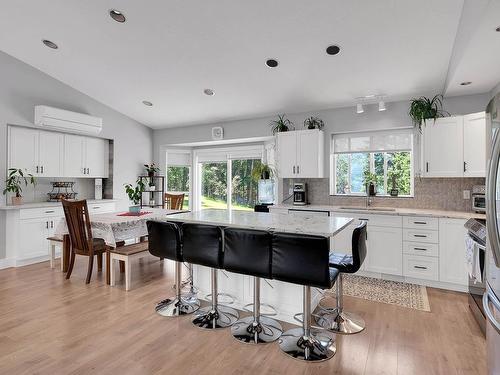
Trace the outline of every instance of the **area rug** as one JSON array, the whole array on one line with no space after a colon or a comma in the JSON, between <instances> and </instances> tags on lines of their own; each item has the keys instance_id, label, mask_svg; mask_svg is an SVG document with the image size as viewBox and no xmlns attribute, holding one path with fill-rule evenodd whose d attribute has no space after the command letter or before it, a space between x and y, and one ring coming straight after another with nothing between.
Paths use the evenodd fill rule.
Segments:
<instances>
[{"instance_id":1,"label":"area rug","mask_svg":"<svg viewBox=\"0 0 500 375\"><path fill-rule=\"evenodd\" d=\"M410 308L422 311L431 312L426 287L409 283L399 282L347 274L343 274L343 287L344 295L389 304Z\"/></svg>"}]
</instances>

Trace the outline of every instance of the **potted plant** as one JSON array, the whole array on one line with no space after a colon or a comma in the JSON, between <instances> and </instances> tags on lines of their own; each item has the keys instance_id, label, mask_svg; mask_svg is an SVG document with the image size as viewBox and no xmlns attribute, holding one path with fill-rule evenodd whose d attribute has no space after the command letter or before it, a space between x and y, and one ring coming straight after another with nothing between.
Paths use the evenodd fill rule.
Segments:
<instances>
[{"instance_id":1,"label":"potted plant","mask_svg":"<svg viewBox=\"0 0 500 375\"><path fill-rule=\"evenodd\" d=\"M278 119L270 122L271 129L273 134L274 135L279 132L284 132L295 129L293 124L290 120L285 117L285 114L281 114L283 115L278 115Z\"/></svg>"},{"instance_id":2,"label":"potted plant","mask_svg":"<svg viewBox=\"0 0 500 375\"><path fill-rule=\"evenodd\" d=\"M436 120L437 118L442 117L449 116L450 114L443 110L442 106L443 96L439 94L430 99L423 96L419 98L412 99L410 105L409 114L415 126L421 131L422 126L425 122L425 120L430 119Z\"/></svg>"},{"instance_id":3,"label":"potted plant","mask_svg":"<svg viewBox=\"0 0 500 375\"><path fill-rule=\"evenodd\" d=\"M324 128L324 124L323 120L317 117L311 116L304 121L304 127L306 127L308 129L317 129L321 130Z\"/></svg>"},{"instance_id":4,"label":"potted plant","mask_svg":"<svg viewBox=\"0 0 500 375\"><path fill-rule=\"evenodd\" d=\"M129 207L129 212L138 213L140 212L140 205L142 198L142 194L145 190L145 186L143 181L139 178L136 182L136 186L135 187L131 184L125 184L125 190L130 200L131 201L132 201L134 205Z\"/></svg>"},{"instance_id":5,"label":"potted plant","mask_svg":"<svg viewBox=\"0 0 500 375\"><path fill-rule=\"evenodd\" d=\"M18 205L22 204L22 185L27 186L29 182L31 184L36 185L36 181L33 175L25 172L21 169L13 168L8 169L8 176L5 182L6 186L3 192L5 196L8 192L16 194L12 198L12 205Z\"/></svg>"},{"instance_id":6,"label":"potted plant","mask_svg":"<svg viewBox=\"0 0 500 375\"><path fill-rule=\"evenodd\" d=\"M258 182L260 180L267 180L271 178L272 178L275 173L273 168L267 164L263 163L260 163L254 167L251 172L251 175L254 180L254 181Z\"/></svg>"},{"instance_id":7,"label":"potted plant","mask_svg":"<svg viewBox=\"0 0 500 375\"><path fill-rule=\"evenodd\" d=\"M377 179L375 174L368 171L366 171L364 175L364 185L366 186L366 190L367 194L371 196L375 196L376 194L376 188L375 190L376 183L376 179Z\"/></svg>"},{"instance_id":8,"label":"potted plant","mask_svg":"<svg viewBox=\"0 0 500 375\"><path fill-rule=\"evenodd\" d=\"M144 164L144 168L145 167L148 174L148 177L154 177L156 173L158 173L160 170L160 168L156 166L154 162L150 164Z\"/></svg>"}]
</instances>

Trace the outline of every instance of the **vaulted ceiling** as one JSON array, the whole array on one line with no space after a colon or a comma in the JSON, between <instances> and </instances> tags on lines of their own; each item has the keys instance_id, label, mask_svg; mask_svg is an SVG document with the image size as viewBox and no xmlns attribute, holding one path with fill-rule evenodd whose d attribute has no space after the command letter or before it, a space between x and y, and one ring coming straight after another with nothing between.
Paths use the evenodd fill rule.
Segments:
<instances>
[{"instance_id":1,"label":"vaulted ceiling","mask_svg":"<svg viewBox=\"0 0 500 375\"><path fill-rule=\"evenodd\" d=\"M150 127L161 128L255 117L283 112L298 112L354 105L358 96L383 95L390 101L443 92L447 95L460 95L489 91L500 79L500 32L494 31L500 24L500 0L494 0L351 0L316 0L312 2L300 0L232 0L202 1L160 0L138 1L27 0L3 2L0 14L0 49ZM109 17L109 9L119 9L126 17L126 22L120 24ZM341 52L333 57L325 53L326 47L334 44L341 46ZM51 40L59 46L57 51L42 45L41 39ZM279 61L278 68L270 68L264 63L270 57ZM204 95L204 89L214 89L215 96ZM462 81L473 81L470 86L460 86ZM153 107L144 106L143 100L153 102Z\"/></svg>"}]
</instances>

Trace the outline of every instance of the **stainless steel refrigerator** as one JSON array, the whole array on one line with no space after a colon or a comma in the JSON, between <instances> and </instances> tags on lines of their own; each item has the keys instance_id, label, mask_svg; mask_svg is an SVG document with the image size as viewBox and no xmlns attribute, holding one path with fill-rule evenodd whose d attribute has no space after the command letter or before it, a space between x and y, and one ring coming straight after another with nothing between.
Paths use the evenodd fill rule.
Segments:
<instances>
[{"instance_id":1,"label":"stainless steel refrigerator","mask_svg":"<svg viewBox=\"0 0 500 375\"><path fill-rule=\"evenodd\" d=\"M486 144L488 159L487 163L486 194L486 213L487 217L486 224L488 236L485 266L486 270L486 290L483 297L483 305L485 314L487 319L486 326L486 330L488 365L488 374L493 375L500 375L500 172L499 168L500 164L500 92L490 102L486 110L487 146Z\"/></svg>"}]
</instances>

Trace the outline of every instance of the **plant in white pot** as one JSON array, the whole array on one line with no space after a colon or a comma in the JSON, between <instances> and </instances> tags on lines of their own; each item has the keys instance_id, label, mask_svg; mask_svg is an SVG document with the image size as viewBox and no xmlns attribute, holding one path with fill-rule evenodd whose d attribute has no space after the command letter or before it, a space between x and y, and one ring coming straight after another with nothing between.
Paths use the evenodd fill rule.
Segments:
<instances>
[{"instance_id":1,"label":"plant in white pot","mask_svg":"<svg viewBox=\"0 0 500 375\"><path fill-rule=\"evenodd\" d=\"M139 213L141 208L140 205L142 198L142 194L145 190L145 186L144 182L140 179L139 178L136 182L136 186L135 187L131 184L125 184L125 190L130 200L134 205L129 207L129 212L138 213Z\"/></svg>"},{"instance_id":2,"label":"plant in white pot","mask_svg":"<svg viewBox=\"0 0 500 375\"><path fill-rule=\"evenodd\" d=\"M23 201L21 193L22 193L22 185L27 186L30 184L36 185L36 181L34 176L21 169L15 168L10 168L8 171L8 176L5 182L6 186L2 193L5 195L8 193L13 193L16 195L11 198L13 205L20 205Z\"/></svg>"}]
</instances>

